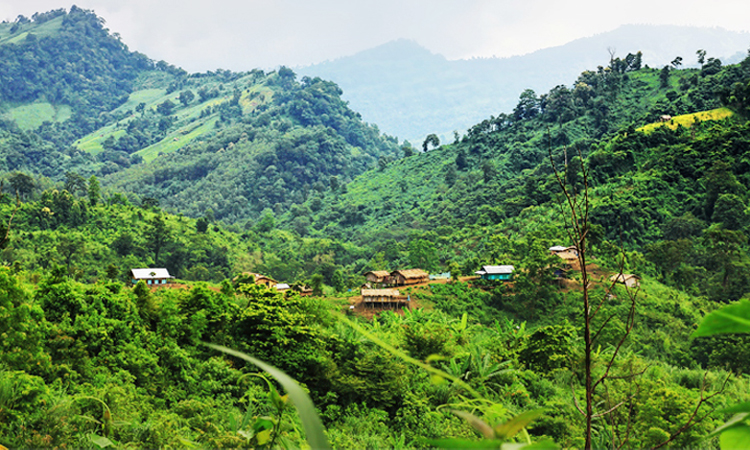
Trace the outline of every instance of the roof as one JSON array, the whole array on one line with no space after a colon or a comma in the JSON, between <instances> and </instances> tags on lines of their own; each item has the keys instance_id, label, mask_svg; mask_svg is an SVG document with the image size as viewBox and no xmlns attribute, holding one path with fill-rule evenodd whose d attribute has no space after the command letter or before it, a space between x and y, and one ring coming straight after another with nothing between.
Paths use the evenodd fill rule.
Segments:
<instances>
[{"instance_id":1,"label":"roof","mask_svg":"<svg viewBox=\"0 0 750 450\"><path fill-rule=\"evenodd\" d=\"M131 269L131 272L134 279L142 279L146 280L151 279L156 279L173 278L169 273L166 268L139 268L137 269Z\"/></svg>"},{"instance_id":2,"label":"roof","mask_svg":"<svg viewBox=\"0 0 750 450\"><path fill-rule=\"evenodd\" d=\"M362 289L360 294L364 297L377 296L385 296L389 297L400 296L400 293L398 289Z\"/></svg>"},{"instance_id":3,"label":"roof","mask_svg":"<svg viewBox=\"0 0 750 450\"><path fill-rule=\"evenodd\" d=\"M279 283L274 286L277 290L285 290L290 289L290 286L288 284L284 283Z\"/></svg>"},{"instance_id":4,"label":"roof","mask_svg":"<svg viewBox=\"0 0 750 450\"><path fill-rule=\"evenodd\" d=\"M390 274L388 271L381 270L377 270L379 271L370 271L365 273L364 275L366 276L370 274L372 274L379 278L387 277L391 275Z\"/></svg>"},{"instance_id":5,"label":"roof","mask_svg":"<svg viewBox=\"0 0 750 450\"><path fill-rule=\"evenodd\" d=\"M399 274L408 279L415 278L425 278L430 277L428 273L421 269L407 269L405 270L397 270L393 271L390 275Z\"/></svg>"},{"instance_id":6,"label":"roof","mask_svg":"<svg viewBox=\"0 0 750 450\"><path fill-rule=\"evenodd\" d=\"M492 274L511 274L514 270L514 266L510 265L485 265L487 266L482 266L482 270L474 272L479 275Z\"/></svg>"},{"instance_id":7,"label":"roof","mask_svg":"<svg viewBox=\"0 0 750 450\"><path fill-rule=\"evenodd\" d=\"M557 252L564 251L568 248L561 246L557 245L549 248L549 251L553 252Z\"/></svg>"},{"instance_id":8,"label":"roof","mask_svg":"<svg viewBox=\"0 0 750 450\"><path fill-rule=\"evenodd\" d=\"M573 251L569 250L566 249L566 250L558 252L555 254L559 257L566 260L574 260L578 259L578 255Z\"/></svg>"},{"instance_id":9,"label":"roof","mask_svg":"<svg viewBox=\"0 0 750 450\"><path fill-rule=\"evenodd\" d=\"M631 278L640 279L640 276L632 274L625 274L619 273L621 274L616 274L609 277L610 282L611 281L623 283Z\"/></svg>"}]
</instances>

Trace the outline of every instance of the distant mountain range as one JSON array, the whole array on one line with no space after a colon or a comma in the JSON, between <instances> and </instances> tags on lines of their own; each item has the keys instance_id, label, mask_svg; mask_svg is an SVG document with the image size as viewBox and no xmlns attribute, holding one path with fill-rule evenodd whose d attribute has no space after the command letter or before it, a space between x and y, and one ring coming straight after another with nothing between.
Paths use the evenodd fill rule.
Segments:
<instances>
[{"instance_id":1,"label":"distant mountain range","mask_svg":"<svg viewBox=\"0 0 750 450\"><path fill-rule=\"evenodd\" d=\"M470 126L492 115L511 111L517 103L521 91L531 88L540 94L559 84L569 84L584 70L608 65L611 51L622 59L629 53L642 52L644 65L662 66L681 56L685 66L697 65L696 50L705 49L709 57L719 58L724 63L736 63L745 56L750 45L750 34L730 31L724 29L663 25L624 25L612 31L573 41L561 46L544 49L525 55L506 58L479 58L467 60L448 60L441 55L432 53L414 41L398 40L346 57L295 70L302 76L316 76L336 82L344 91L343 97L368 122L377 124L382 131L398 137L420 141L429 133L437 133L443 140L452 138L452 131L463 132Z\"/></svg>"}]
</instances>

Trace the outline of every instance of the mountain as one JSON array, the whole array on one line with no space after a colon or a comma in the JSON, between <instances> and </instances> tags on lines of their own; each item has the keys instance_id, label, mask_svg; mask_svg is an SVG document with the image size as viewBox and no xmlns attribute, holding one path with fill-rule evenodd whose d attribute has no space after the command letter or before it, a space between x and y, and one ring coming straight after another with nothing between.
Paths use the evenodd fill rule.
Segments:
<instances>
[{"instance_id":1,"label":"mountain","mask_svg":"<svg viewBox=\"0 0 750 450\"><path fill-rule=\"evenodd\" d=\"M658 67L668 64L678 56L683 57L685 66L694 66L696 50L701 49L726 63L736 62L743 58L750 44L750 34L721 29L662 25L624 25L610 32L576 40L561 46L544 49L525 55L506 58L483 58L451 61L430 52L413 41L397 40L351 56L296 69L301 75L316 76L335 81L344 91L344 99L369 122L374 123L389 134L419 142L428 134L437 133L445 140L454 131L463 132L470 126L492 115L512 111L522 91L526 89L544 93L558 84L567 85L583 71L607 65L610 58L609 50L622 59L629 53L643 52L643 64Z\"/></svg>"},{"instance_id":2,"label":"mountain","mask_svg":"<svg viewBox=\"0 0 750 450\"><path fill-rule=\"evenodd\" d=\"M70 176L99 176L105 189L125 190L135 203L145 196L173 211L201 217L208 209L217 219L235 222L258 218L264 209L275 209L278 213L305 200L311 191L327 189L332 180L346 182L376 164L378 158L395 155L397 140L381 134L377 128L362 122L360 115L346 106L339 86L316 77L298 81L295 72L285 67L267 74L258 69L243 74L222 70L192 75L163 61L156 62L130 50L102 26L103 21L92 12L75 7L68 11L58 10L0 25L0 169L30 172L58 181Z\"/></svg>"}]
</instances>

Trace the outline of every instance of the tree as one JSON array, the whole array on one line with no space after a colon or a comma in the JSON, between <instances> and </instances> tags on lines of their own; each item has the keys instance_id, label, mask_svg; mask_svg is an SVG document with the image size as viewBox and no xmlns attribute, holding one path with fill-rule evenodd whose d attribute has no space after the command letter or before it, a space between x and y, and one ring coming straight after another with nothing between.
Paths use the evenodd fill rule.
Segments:
<instances>
[{"instance_id":1,"label":"tree","mask_svg":"<svg viewBox=\"0 0 750 450\"><path fill-rule=\"evenodd\" d=\"M491 182L497 175L497 171L494 164L491 160L487 160L483 162L482 167L483 177L484 183L487 184Z\"/></svg>"},{"instance_id":2,"label":"tree","mask_svg":"<svg viewBox=\"0 0 750 450\"><path fill-rule=\"evenodd\" d=\"M635 324L636 298L637 291L626 289L627 300L625 300L627 315L619 338L616 338L612 349L608 351L601 368L597 371L593 363L594 351L597 340L615 315L603 311L608 295L602 295L600 300L592 302L589 289L591 281L587 266L588 236L591 224L590 219L591 208L588 185L588 174L585 166L581 161L580 168L583 190L570 189L567 173L561 173L550 148L549 157L557 181L562 193L560 201L561 216L565 223L568 238L577 248L577 257L581 275L580 280L582 295L581 313L583 325L584 357L583 368L584 376L585 410L580 408L574 391L574 401L577 408L584 417L585 423L585 449L590 450L592 446L592 423L594 419L610 414L623 405L633 405L633 396L615 399L607 393L603 400L605 411L595 413L594 408L599 402L597 390L606 388L608 379L632 380L639 375L634 367L630 366L630 371L616 376L613 369L624 344ZM622 446L629 438L630 426L624 437L619 436ZM616 435L618 430L613 429L611 434ZM602 320L601 315L606 315L610 317ZM618 436L614 436L613 443L617 440ZM611 283L608 292L614 287ZM577 166L571 170L580 170ZM567 172L568 165L564 167Z\"/></svg>"},{"instance_id":3,"label":"tree","mask_svg":"<svg viewBox=\"0 0 750 450\"><path fill-rule=\"evenodd\" d=\"M20 172L15 172L10 175L9 180L10 185L14 192L18 193L21 198L26 198L31 195L35 186L34 180L30 175Z\"/></svg>"},{"instance_id":4,"label":"tree","mask_svg":"<svg viewBox=\"0 0 750 450\"><path fill-rule=\"evenodd\" d=\"M98 180L95 175L92 175L88 182L88 194L89 202L91 206L96 206L101 196L101 189Z\"/></svg>"},{"instance_id":5,"label":"tree","mask_svg":"<svg viewBox=\"0 0 750 450\"><path fill-rule=\"evenodd\" d=\"M683 58L679 56L678 56L673 60L672 60L670 64L676 69L683 64L682 63Z\"/></svg>"},{"instance_id":6,"label":"tree","mask_svg":"<svg viewBox=\"0 0 750 450\"><path fill-rule=\"evenodd\" d=\"M668 86L669 84L669 79L670 71L669 66L664 66L659 75L660 83L661 87L663 88Z\"/></svg>"},{"instance_id":7,"label":"tree","mask_svg":"<svg viewBox=\"0 0 750 450\"><path fill-rule=\"evenodd\" d=\"M704 65L705 61L706 53L708 52L704 51L706 50L700 49L696 51L697 58L697 62L702 66Z\"/></svg>"},{"instance_id":8,"label":"tree","mask_svg":"<svg viewBox=\"0 0 750 450\"><path fill-rule=\"evenodd\" d=\"M195 94L190 90L186 90L181 92L178 98L178 99L182 104L185 108L186 107L192 102L195 97Z\"/></svg>"},{"instance_id":9,"label":"tree","mask_svg":"<svg viewBox=\"0 0 750 450\"><path fill-rule=\"evenodd\" d=\"M428 151L430 145L434 148L438 147L440 144L439 138L434 134L429 134L425 139L423 143L423 151L426 152Z\"/></svg>"},{"instance_id":10,"label":"tree","mask_svg":"<svg viewBox=\"0 0 750 450\"><path fill-rule=\"evenodd\" d=\"M159 266L159 257L161 252L169 242L171 237L171 233L165 222L163 217L159 214L154 216L149 222L149 224L145 234L148 245L154 254L154 265Z\"/></svg>"},{"instance_id":11,"label":"tree","mask_svg":"<svg viewBox=\"0 0 750 450\"><path fill-rule=\"evenodd\" d=\"M168 99L158 105L157 108L157 112L165 116L167 116L171 115L176 105L170 100Z\"/></svg>"},{"instance_id":12,"label":"tree","mask_svg":"<svg viewBox=\"0 0 750 450\"><path fill-rule=\"evenodd\" d=\"M467 156L465 151L462 147L457 153L455 162L458 169L461 170L465 169L468 165Z\"/></svg>"},{"instance_id":13,"label":"tree","mask_svg":"<svg viewBox=\"0 0 750 450\"><path fill-rule=\"evenodd\" d=\"M66 180L65 183L65 188L69 193L74 195L78 192L82 193L86 193L88 191L87 186L87 182L85 178L75 172L67 172L65 175Z\"/></svg>"},{"instance_id":14,"label":"tree","mask_svg":"<svg viewBox=\"0 0 750 450\"><path fill-rule=\"evenodd\" d=\"M198 218L196 222L196 231L199 233L206 233L206 232L208 228L208 221L204 218Z\"/></svg>"},{"instance_id":15,"label":"tree","mask_svg":"<svg viewBox=\"0 0 750 450\"><path fill-rule=\"evenodd\" d=\"M310 283L312 291L312 295L319 296L323 295L323 282L324 278L322 274L317 273L311 276Z\"/></svg>"},{"instance_id":16,"label":"tree","mask_svg":"<svg viewBox=\"0 0 750 450\"><path fill-rule=\"evenodd\" d=\"M405 159L414 155L414 149L408 141L405 141L401 148L401 149L403 153Z\"/></svg>"}]
</instances>

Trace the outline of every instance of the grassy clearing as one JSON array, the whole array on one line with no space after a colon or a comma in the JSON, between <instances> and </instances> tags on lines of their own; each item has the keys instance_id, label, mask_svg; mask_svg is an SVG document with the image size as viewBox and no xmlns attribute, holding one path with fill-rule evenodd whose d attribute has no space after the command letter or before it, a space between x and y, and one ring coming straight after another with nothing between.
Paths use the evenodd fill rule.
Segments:
<instances>
[{"instance_id":1,"label":"grassy clearing","mask_svg":"<svg viewBox=\"0 0 750 450\"><path fill-rule=\"evenodd\" d=\"M63 17L60 16L41 24L34 23L22 25L19 31L13 34L9 33L13 23L0 24L0 45L11 44L22 42L30 32L32 34L39 38L56 34L62 25Z\"/></svg>"},{"instance_id":2,"label":"grassy clearing","mask_svg":"<svg viewBox=\"0 0 750 450\"><path fill-rule=\"evenodd\" d=\"M70 107L63 105L56 106L46 102L44 103L36 103L18 106L10 109L6 115L9 119L13 121L23 130L32 130L38 128L43 122L61 122L70 118L72 112Z\"/></svg>"},{"instance_id":3,"label":"grassy clearing","mask_svg":"<svg viewBox=\"0 0 750 450\"><path fill-rule=\"evenodd\" d=\"M217 121L219 117L214 117L198 126L192 124L177 130L169 134L161 141L137 152L146 162L152 161L161 153L170 153L178 150L209 131L214 129Z\"/></svg>"},{"instance_id":4,"label":"grassy clearing","mask_svg":"<svg viewBox=\"0 0 750 450\"><path fill-rule=\"evenodd\" d=\"M154 105L166 95L166 89L143 89L131 93L127 101L116 109L114 111L118 112L120 111L135 110L136 106L141 103L145 103L147 107Z\"/></svg>"},{"instance_id":5,"label":"grassy clearing","mask_svg":"<svg viewBox=\"0 0 750 450\"><path fill-rule=\"evenodd\" d=\"M110 136L112 136L116 139L127 133L125 130L116 128L117 124L113 124L108 126L101 128L95 132L88 135L76 141L74 145L79 149L92 154L95 155L103 151L102 143Z\"/></svg>"},{"instance_id":6,"label":"grassy clearing","mask_svg":"<svg viewBox=\"0 0 750 450\"><path fill-rule=\"evenodd\" d=\"M657 127L666 126L673 130L677 128L678 126L689 127L698 122L707 121L713 121L725 119L733 115L733 112L725 107L712 110L677 116L666 122L658 122L649 124L637 129L637 131L641 131L647 133L654 131Z\"/></svg>"}]
</instances>

